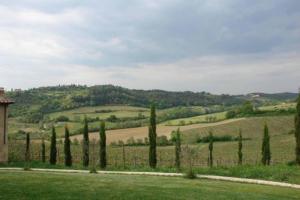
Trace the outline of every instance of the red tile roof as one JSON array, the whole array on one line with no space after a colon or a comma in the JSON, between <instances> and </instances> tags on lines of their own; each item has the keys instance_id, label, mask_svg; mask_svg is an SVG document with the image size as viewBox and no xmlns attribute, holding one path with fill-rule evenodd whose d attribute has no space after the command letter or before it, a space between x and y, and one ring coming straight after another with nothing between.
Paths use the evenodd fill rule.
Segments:
<instances>
[{"instance_id":1,"label":"red tile roof","mask_svg":"<svg viewBox=\"0 0 300 200\"><path fill-rule=\"evenodd\" d=\"M15 102L13 101L8 98L4 96L0 96L0 104L11 104Z\"/></svg>"}]
</instances>

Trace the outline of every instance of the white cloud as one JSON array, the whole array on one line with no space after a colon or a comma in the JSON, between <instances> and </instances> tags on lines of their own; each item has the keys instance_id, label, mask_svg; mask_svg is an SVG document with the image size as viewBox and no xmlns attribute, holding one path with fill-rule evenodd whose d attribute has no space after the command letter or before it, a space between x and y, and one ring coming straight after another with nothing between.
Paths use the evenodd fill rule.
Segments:
<instances>
[{"instance_id":1,"label":"white cloud","mask_svg":"<svg viewBox=\"0 0 300 200\"><path fill-rule=\"evenodd\" d=\"M299 12L300 4L298 0L280 0L263 2L256 0L251 2L234 0L216 0L194 1L172 0L149 0L111 1L105 0L100 2L93 0L73 2L67 1L39 1L31 0L21 1L12 0L0 3L0 85L17 88L36 87L42 85L50 85L75 83L82 84L105 84L110 83L133 88L144 88L148 89L157 88L175 90L201 90L220 93L242 93L256 91L296 91L300 72L299 68L300 36Z\"/></svg>"},{"instance_id":2,"label":"white cloud","mask_svg":"<svg viewBox=\"0 0 300 200\"><path fill-rule=\"evenodd\" d=\"M0 71L8 75L0 80L0 85L6 86L10 85L16 88L24 86L34 87L42 85L73 84L85 84L89 85L100 84L114 84L132 88L143 89L150 89L157 88L169 90L186 90L201 91L206 90L217 93L240 93L253 92L257 90L267 92L292 91L296 91L300 78L299 68L300 58L299 52L294 54L268 55L262 58L253 55L243 56L222 56L202 57L183 60L169 64L143 65L136 67L105 67L100 68L81 65L53 65L42 68L38 67L25 67L21 69L0 67ZM245 64L242 60L251 58L252 61ZM11 84L11 77L15 81Z\"/></svg>"}]
</instances>

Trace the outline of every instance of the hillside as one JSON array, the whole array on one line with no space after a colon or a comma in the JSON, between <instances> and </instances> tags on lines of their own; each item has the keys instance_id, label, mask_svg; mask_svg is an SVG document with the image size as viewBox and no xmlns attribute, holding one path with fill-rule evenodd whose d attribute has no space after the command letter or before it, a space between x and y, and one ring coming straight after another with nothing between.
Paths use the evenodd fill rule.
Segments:
<instances>
[{"instance_id":1,"label":"hillside","mask_svg":"<svg viewBox=\"0 0 300 200\"><path fill-rule=\"evenodd\" d=\"M150 103L154 101L159 109L181 106L203 106L218 105L229 106L243 103L245 101L252 100L259 104L268 102L270 103L278 101L291 101L295 99L297 95L292 93L268 94L260 93L253 98L253 95L239 95L235 96L229 95L216 95L204 92L192 92L188 91L182 92L174 92L159 90L141 90L129 89L117 86L109 85L89 86L71 85L65 86L43 87L26 90L16 90L8 92L7 95L15 101L15 104L11 106L10 116L16 117L19 116L25 116L32 122L37 122L42 118L44 114L60 111L89 106L114 105L128 105L148 108Z\"/></svg>"}]
</instances>

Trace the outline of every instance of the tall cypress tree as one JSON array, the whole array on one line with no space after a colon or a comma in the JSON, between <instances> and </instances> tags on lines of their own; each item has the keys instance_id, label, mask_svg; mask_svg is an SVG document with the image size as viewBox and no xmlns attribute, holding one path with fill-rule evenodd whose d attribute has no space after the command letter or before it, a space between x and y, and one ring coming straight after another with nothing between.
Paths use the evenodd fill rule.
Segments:
<instances>
[{"instance_id":1,"label":"tall cypress tree","mask_svg":"<svg viewBox=\"0 0 300 200\"><path fill-rule=\"evenodd\" d=\"M175 164L177 171L179 171L181 166L180 155L181 157L181 134L179 128L178 128L176 132L175 148Z\"/></svg>"},{"instance_id":2,"label":"tall cypress tree","mask_svg":"<svg viewBox=\"0 0 300 200\"><path fill-rule=\"evenodd\" d=\"M84 120L83 137L83 165L84 167L88 167L89 165L89 141L88 124L87 117L85 116Z\"/></svg>"},{"instance_id":3,"label":"tall cypress tree","mask_svg":"<svg viewBox=\"0 0 300 200\"><path fill-rule=\"evenodd\" d=\"M149 137L149 164L151 168L156 168L157 163L156 150L156 136L157 138L156 129L156 115L155 106L153 103L151 106L150 121L148 137Z\"/></svg>"},{"instance_id":4,"label":"tall cypress tree","mask_svg":"<svg viewBox=\"0 0 300 200\"><path fill-rule=\"evenodd\" d=\"M50 149L50 164L55 165L57 160L57 155L56 140L56 131L54 126L53 125L52 130L51 142Z\"/></svg>"},{"instance_id":5,"label":"tall cypress tree","mask_svg":"<svg viewBox=\"0 0 300 200\"><path fill-rule=\"evenodd\" d=\"M242 140L242 131L240 128L239 132L238 141L238 164L241 165L242 165L243 158L242 147L243 147Z\"/></svg>"},{"instance_id":6,"label":"tall cypress tree","mask_svg":"<svg viewBox=\"0 0 300 200\"><path fill-rule=\"evenodd\" d=\"M69 130L67 124L65 127L65 132L64 147L65 162L65 166L69 166L68 167L72 166L72 161L71 148L71 144Z\"/></svg>"},{"instance_id":7,"label":"tall cypress tree","mask_svg":"<svg viewBox=\"0 0 300 200\"><path fill-rule=\"evenodd\" d=\"M26 142L25 157L25 161L28 162L30 161L30 134L28 133L26 133Z\"/></svg>"},{"instance_id":8,"label":"tall cypress tree","mask_svg":"<svg viewBox=\"0 0 300 200\"><path fill-rule=\"evenodd\" d=\"M102 169L106 168L107 163L106 156L106 138L105 123L106 122L102 121L100 127L100 134L99 132L100 136L100 166Z\"/></svg>"},{"instance_id":9,"label":"tall cypress tree","mask_svg":"<svg viewBox=\"0 0 300 200\"><path fill-rule=\"evenodd\" d=\"M296 147L295 151L296 155L296 162L299 166L300 164L300 94L299 94L297 106L297 110L295 118L295 131Z\"/></svg>"},{"instance_id":10,"label":"tall cypress tree","mask_svg":"<svg viewBox=\"0 0 300 200\"><path fill-rule=\"evenodd\" d=\"M267 124L265 124L264 129L264 134L262 144L262 164L265 165L270 165L271 158L270 143L270 139L269 132Z\"/></svg>"},{"instance_id":11,"label":"tall cypress tree","mask_svg":"<svg viewBox=\"0 0 300 200\"><path fill-rule=\"evenodd\" d=\"M213 134L210 130L209 135L209 166L212 167L213 165L213 142L214 142L213 138Z\"/></svg>"},{"instance_id":12,"label":"tall cypress tree","mask_svg":"<svg viewBox=\"0 0 300 200\"><path fill-rule=\"evenodd\" d=\"M45 141L43 136L42 139L41 150L42 158L42 162L45 163L46 161L46 154Z\"/></svg>"}]
</instances>

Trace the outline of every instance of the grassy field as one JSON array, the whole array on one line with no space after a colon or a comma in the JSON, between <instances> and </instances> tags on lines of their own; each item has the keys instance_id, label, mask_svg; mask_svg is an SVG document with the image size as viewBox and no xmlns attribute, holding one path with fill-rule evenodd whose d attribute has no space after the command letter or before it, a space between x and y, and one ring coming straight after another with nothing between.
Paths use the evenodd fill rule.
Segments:
<instances>
[{"instance_id":1,"label":"grassy field","mask_svg":"<svg viewBox=\"0 0 300 200\"><path fill-rule=\"evenodd\" d=\"M143 176L109 175L81 174L63 174L55 173L55 174L31 172L0 172L0 199L31 199L88 199L179 199L243 199L248 200L253 199L264 199L269 200L282 199L298 199L300 195L300 191L295 189L246 184L233 183L221 181L199 180L200 179L192 180L180 178L158 177Z\"/></svg>"},{"instance_id":2,"label":"grassy field","mask_svg":"<svg viewBox=\"0 0 300 200\"><path fill-rule=\"evenodd\" d=\"M296 103L282 103L275 105L265 106L259 107L260 110L267 111L281 110L285 110L292 109L296 108Z\"/></svg>"},{"instance_id":3,"label":"grassy field","mask_svg":"<svg viewBox=\"0 0 300 200\"><path fill-rule=\"evenodd\" d=\"M196 143L199 137L207 136L209 130L212 130L215 136L223 136L228 135L236 137L238 133L238 129L242 127L243 137L247 139L243 141L243 145L244 163L253 165L260 163L261 155L261 142L264 123L268 123L271 137L271 142L272 164L286 163L294 159L294 153L295 143L294 136L291 131L293 128L293 116L279 116L277 117L261 117L238 119L226 120L221 122L204 124L197 124L180 127L183 134L183 138L185 142L189 143L189 147L194 149L195 153L194 160L194 166L207 166L208 148L208 143ZM227 142L215 142L214 147L214 162L215 166L233 166L237 164L237 141L229 141ZM137 146L135 147L125 147L126 166L147 166L148 162L148 146ZM140 128L124 129L107 131L107 142L122 140L126 141L129 137L142 138L147 137L148 130L145 126ZM174 146L166 146L164 147L158 147L158 165L161 167L174 167ZM116 147L108 146L108 163L112 166L118 167L123 166L123 151L122 147ZM22 143L11 141L9 150L11 160L18 160L22 159L25 145L24 142ZM178 128L174 126L166 126L160 125L158 128L158 135L165 135L169 136L172 130ZM72 151L75 162L80 162L81 158L81 145L72 145ZM32 153L36 161L40 159L40 145L36 144L32 146ZM59 144L60 163L63 161L63 144ZM99 133L90 133L90 140L94 139L99 140ZM76 138L80 141L83 137L81 135L77 136L73 136L72 139ZM98 146L97 144L94 151L98 152ZM183 148L186 148L186 144L183 144ZM183 155L184 159L187 157ZM47 151L49 147L48 143ZM96 152L96 158L98 155Z\"/></svg>"},{"instance_id":4,"label":"grassy field","mask_svg":"<svg viewBox=\"0 0 300 200\"><path fill-rule=\"evenodd\" d=\"M177 119L173 120L170 120L164 123L165 125L172 126L181 126L194 124L205 123L211 123L224 120L226 119L226 112L218 112L220 113L216 113L203 115L193 117Z\"/></svg>"},{"instance_id":5,"label":"grassy field","mask_svg":"<svg viewBox=\"0 0 300 200\"><path fill-rule=\"evenodd\" d=\"M149 114L149 109L145 108L129 106L96 106L94 107L83 107L76 109L68 110L70 111L57 112L50 114L49 115L50 119L54 119L58 117L63 115L68 117L72 120L83 120L84 116L90 117L93 118L98 117L101 119L106 119L112 115L114 115L119 118L126 117L136 117L140 113L146 116L150 115Z\"/></svg>"},{"instance_id":6,"label":"grassy field","mask_svg":"<svg viewBox=\"0 0 300 200\"><path fill-rule=\"evenodd\" d=\"M114 141L116 142L120 140L126 142L126 140L132 137L136 139L143 139L148 136L148 128L149 127L145 126L143 127L133 128L110 130L107 131L107 140L108 144L109 144ZM182 131L193 130L197 128L212 127L218 125L229 123L240 120L242 119L230 119L232 120L220 121L222 122L194 124L183 126L167 126L163 124L158 125L157 128L157 135L160 136L164 135L165 136L170 137L172 131L177 130L179 127ZM99 138L99 132L94 132L90 133L90 138L98 140ZM78 140L82 140L82 135L75 135L70 138L74 139L77 138Z\"/></svg>"}]
</instances>

